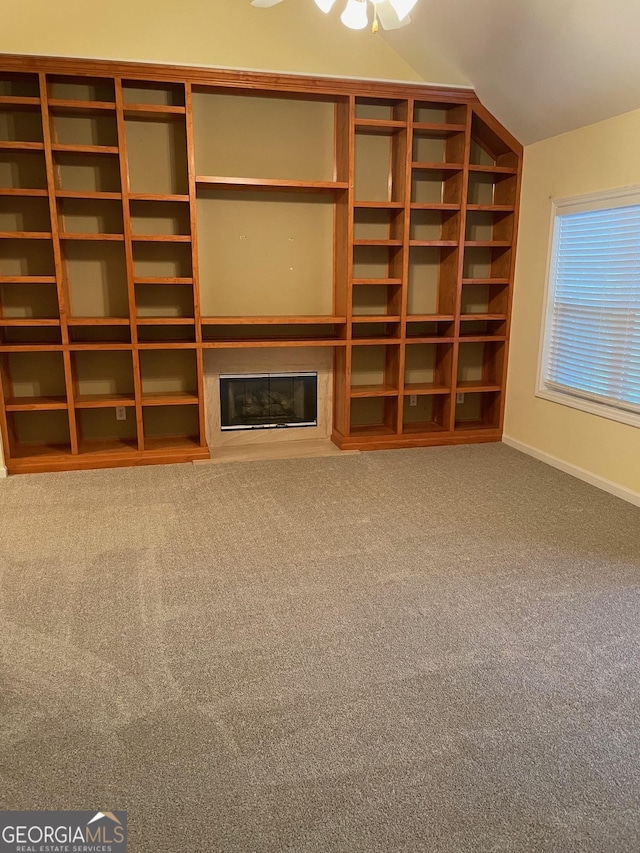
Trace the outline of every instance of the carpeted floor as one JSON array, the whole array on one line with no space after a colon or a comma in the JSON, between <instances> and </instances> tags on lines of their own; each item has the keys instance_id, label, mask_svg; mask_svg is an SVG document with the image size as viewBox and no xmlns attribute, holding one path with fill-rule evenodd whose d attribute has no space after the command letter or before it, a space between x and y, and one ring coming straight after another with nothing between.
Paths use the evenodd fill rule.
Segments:
<instances>
[{"instance_id":1,"label":"carpeted floor","mask_svg":"<svg viewBox=\"0 0 640 853\"><path fill-rule=\"evenodd\" d=\"M500 445L378 452L342 458L151 468L19 477L0 482L0 677L1 681L0 808L127 809L132 853L282 853L476 852L623 853L640 850L640 510Z\"/></svg>"}]
</instances>

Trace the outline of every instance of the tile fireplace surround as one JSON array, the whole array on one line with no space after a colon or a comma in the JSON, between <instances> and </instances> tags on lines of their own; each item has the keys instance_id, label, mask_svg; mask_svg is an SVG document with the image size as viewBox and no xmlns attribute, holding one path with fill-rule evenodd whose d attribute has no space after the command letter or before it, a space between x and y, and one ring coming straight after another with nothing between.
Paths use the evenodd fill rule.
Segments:
<instances>
[{"instance_id":1,"label":"tile fireplace surround","mask_svg":"<svg viewBox=\"0 0 640 853\"><path fill-rule=\"evenodd\" d=\"M206 438L213 457L217 449L275 443L328 439L331 435L333 400L333 353L330 348L322 347L295 348L210 350L204 352L204 375ZM220 374L300 372L307 371L318 372L318 423L316 427L230 431L222 431L220 427Z\"/></svg>"}]
</instances>

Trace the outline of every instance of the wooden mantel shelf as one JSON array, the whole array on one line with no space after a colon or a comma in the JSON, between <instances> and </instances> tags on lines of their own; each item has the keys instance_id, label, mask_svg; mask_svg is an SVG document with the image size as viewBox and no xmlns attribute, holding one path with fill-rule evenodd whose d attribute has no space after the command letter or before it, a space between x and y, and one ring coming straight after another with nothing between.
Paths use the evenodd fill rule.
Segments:
<instances>
[{"instance_id":1,"label":"wooden mantel shelf","mask_svg":"<svg viewBox=\"0 0 640 853\"><path fill-rule=\"evenodd\" d=\"M234 316L202 317L201 321L203 325L311 325L338 324L346 322L346 316L341 316L313 315L309 316L291 315L282 315L280 316Z\"/></svg>"},{"instance_id":2,"label":"wooden mantel shelf","mask_svg":"<svg viewBox=\"0 0 640 853\"><path fill-rule=\"evenodd\" d=\"M212 176L196 176L196 186L202 188L211 188L215 187L244 190L248 189L290 192L326 192L344 190L348 188L348 182L328 181L309 181L263 178L255 178Z\"/></svg>"}]
</instances>

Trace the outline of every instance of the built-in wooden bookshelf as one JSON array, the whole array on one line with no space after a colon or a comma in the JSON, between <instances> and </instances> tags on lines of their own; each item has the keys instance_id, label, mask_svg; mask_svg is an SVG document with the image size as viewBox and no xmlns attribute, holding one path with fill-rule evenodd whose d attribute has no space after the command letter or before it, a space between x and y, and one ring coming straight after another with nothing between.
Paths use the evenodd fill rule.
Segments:
<instances>
[{"instance_id":1,"label":"built-in wooden bookshelf","mask_svg":"<svg viewBox=\"0 0 640 853\"><path fill-rule=\"evenodd\" d=\"M329 347L334 350L334 441L339 447L368 449L500 440L502 426L521 169L521 146L484 108L471 91L417 86L125 63L0 56L0 422L8 471L15 473L206 459L203 349Z\"/></svg>"}]
</instances>

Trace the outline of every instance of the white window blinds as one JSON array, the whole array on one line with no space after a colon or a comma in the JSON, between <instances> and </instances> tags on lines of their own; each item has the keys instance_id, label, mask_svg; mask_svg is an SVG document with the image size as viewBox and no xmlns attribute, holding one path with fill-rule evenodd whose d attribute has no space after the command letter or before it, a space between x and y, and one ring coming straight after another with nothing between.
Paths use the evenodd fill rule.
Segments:
<instances>
[{"instance_id":1,"label":"white window blinds","mask_svg":"<svg viewBox=\"0 0 640 853\"><path fill-rule=\"evenodd\" d=\"M577 210L557 208L550 276L549 310L546 331L543 388L635 413L640 413L640 203L631 203L608 201L604 208L603 203L576 205Z\"/></svg>"}]
</instances>

